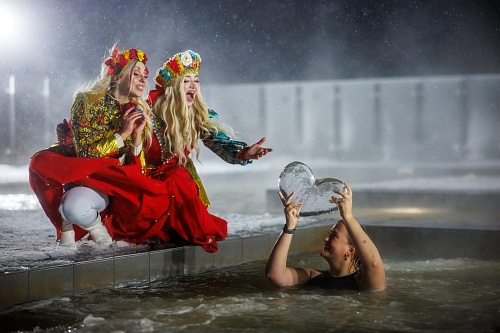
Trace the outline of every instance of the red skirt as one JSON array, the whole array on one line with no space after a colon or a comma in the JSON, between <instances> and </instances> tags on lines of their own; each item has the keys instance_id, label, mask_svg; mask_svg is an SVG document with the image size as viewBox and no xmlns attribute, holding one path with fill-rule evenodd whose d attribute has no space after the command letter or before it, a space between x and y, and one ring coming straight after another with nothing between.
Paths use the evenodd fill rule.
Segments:
<instances>
[{"instance_id":1,"label":"red skirt","mask_svg":"<svg viewBox=\"0 0 500 333\"><path fill-rule=\"evenodd\" d=\"M101 213L102 219L113 239L136 243L155 239L164 244L174 242L179 245L190 244L202 245L207 252L215 252L218 248L217 241L227 237L227 221L209 213L207 208L200 199L197 185L186 168L175 165L162 165L148 177L142 174L140 166L135 164L120 165L118 160L113 158L86 158L68 157L47 150L36 153L32 158L29 167L29 177L30 185L48 217L57 229L57 237L60 237L62 221L58 208L64 193L62 185L70 183L87 187L109 194L110 203L105 211ZM81 239L88 232L74 225L76 238Z\"/></svg>"}]
</instances>

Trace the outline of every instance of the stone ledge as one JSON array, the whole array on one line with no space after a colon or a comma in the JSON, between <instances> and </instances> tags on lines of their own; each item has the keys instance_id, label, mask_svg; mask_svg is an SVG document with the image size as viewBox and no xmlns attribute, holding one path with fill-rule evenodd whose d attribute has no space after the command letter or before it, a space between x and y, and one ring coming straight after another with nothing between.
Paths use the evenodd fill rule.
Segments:
<instances>
[{"instance_id":1,"label":"stone ledge","mask_svg":"<svg viewBox=\"0 0 500 333\"><path fill-rule=\"evenodd\" d=\"M0 309L24 302L54 297L77 295L103 288L117 288L129 285L141 285L178 276L198 274L203 272L241 264L246 262L267 259L273 245L280 233L275 233L244 238L231 237L219 243L219 250L215 253L207 253L199 246L192 246L121 255L74 263L67 265L36 269L0 275ZM393 223L393 225L383 225L369 224L365 225L367 231L376 244L383 258L393 258L413 260L440 258L452 258L465 257L489 260L499 260L498 242L500 230L487 230L409 227L402 224ZM303 228L297 231L292 242L291 253L296 253L320 250L324 238L334 221L329 219L324 225Z\"/></svg>"}]
</instances>

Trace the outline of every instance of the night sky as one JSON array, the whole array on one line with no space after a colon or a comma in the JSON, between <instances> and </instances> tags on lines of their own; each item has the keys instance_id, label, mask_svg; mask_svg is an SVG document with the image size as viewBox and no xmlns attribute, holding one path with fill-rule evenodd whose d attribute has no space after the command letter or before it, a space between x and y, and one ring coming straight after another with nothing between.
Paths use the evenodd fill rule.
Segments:
<instances>
[{"instance_id":1,"label":"night sky","mask_svg":"<svg viewBox=\"0 0 500 333\"><path fill-rule=\"evenodd\" d=\"M235 0L186 1L70 0L0 0L2 7L15 11L17 19L16 31L20 31L16 41L2 45L4 76L12 73L60 75L65 79L81 82L97 76L101 60L114 41L119 40L121 48L142 48L149 56L149 67L154 71L168 56L191 48L200 54L203 61L202 69L206 79L214 83L235 83L425 75L448 75L472 73L495 73L500 71L500 1L465 1L461 0L439 1L341 1L303 0L299 1Z\"/></svg>"}]
</instances>

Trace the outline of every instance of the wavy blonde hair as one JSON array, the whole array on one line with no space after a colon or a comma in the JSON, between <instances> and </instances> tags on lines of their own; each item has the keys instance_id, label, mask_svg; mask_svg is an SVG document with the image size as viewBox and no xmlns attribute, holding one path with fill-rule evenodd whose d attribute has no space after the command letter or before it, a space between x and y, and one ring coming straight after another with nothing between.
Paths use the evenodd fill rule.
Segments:
<instances>
[{"instance_id":1,"label":"wavy blonde hair","mask_svg":"<svg viewBox=\"0 0 500 333\"><path fill-rule=\"evenodd\" d=\"M75 94L83 92L108 93L117 89L120 81L123 80L127 80L131 82L133 74L133 70L137 64L138 60L133 59L124 67L118 75L108 74L108 66L104 64L105 60L102 62L100 76L94 80L82 85ZM151 119L152 113L150 106L142 97L133 97L129 101L136 103L140 110L141 108L146 116L146 124L144 134L145 140L149 146L151 141L152 129L153 128ZM104 58L108 59L116 45L116 44L109 50L109 55ZM146 81L146 87L147 85L147 79ZM117 99L113 96L115 100Z\"/></svg>"},{"instance_id":2,"label":"wavy blonde hair","mask_svg":"<svg viewBox=\"0 0 500 333\"><path fill-rule=\"evenodd\" d=\"M198 139L202 139L209 135L211 131L215 136L219 131L229 136L234 136L234 131L229 126L209 117L208 109L199 89L191 107L188 107L183 86L184 77L179 77L172 80L167 86L163 94L159 96L153 107L153 113L165 122L166 128L163 134L164 142L166 142L168 151L171 155L177 154L179 158L179 164L184 165L187 159L186 150L190 152L194 149L196 158L198 161L199 151Z\"/></svg>"}]
</instances>

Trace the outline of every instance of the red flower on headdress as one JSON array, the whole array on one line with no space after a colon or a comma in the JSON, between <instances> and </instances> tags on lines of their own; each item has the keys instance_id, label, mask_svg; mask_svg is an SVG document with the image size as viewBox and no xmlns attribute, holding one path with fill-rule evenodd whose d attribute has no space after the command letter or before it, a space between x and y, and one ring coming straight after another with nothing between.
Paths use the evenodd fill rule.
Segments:
<instances>
[{"instance_id":1,"label":"red flower on headdress","mask_svg":"<svg viewBox=\"0 0 500 333\"><path fill-rule=\"evenodd\" d=\"M178 59L174 57L175 58L170 59L167 63L165 67L169 68L173 73L177 74L181 72L181 66L179 63Z\"/></svg>"},{"instance_id":2,"label":"red flower on headdress","mask_svg":"<svg viewBox=\"0 0 500 333\"><path fill-rule=\"evenodd\" d=\"M119 54L117 57L116 64L120 71L128 64L129 60L123 54Z\"/></svg>"},{"instance_id":3,"label":"red flower on headdress","mask_svg":"<svg viewBox=\"0 0 500 333\"><path fill-rule=\"evenodd\" d=\"M113 50L109 58L104 63L108 68L108 74L113 75L118 75L125 66L133 59L146 63L147 59L146 55L143 51L134 49L126 50L121 53L120 54L117 44Z\"/></svg>"},{"instance_id":4,"label":"red flower on headdress","mask_svg":"<svg viewBox=\"0 0 500 333\"><path fill-rule=\"evenodd\" d=\"M116 65L119 52L118 45L115 45L115 46L110 56L111 57L107 59L104 64L107 66L108 66L108 74L112 75L117 73L117 67Z\"/></svg>"}]
</instances>

